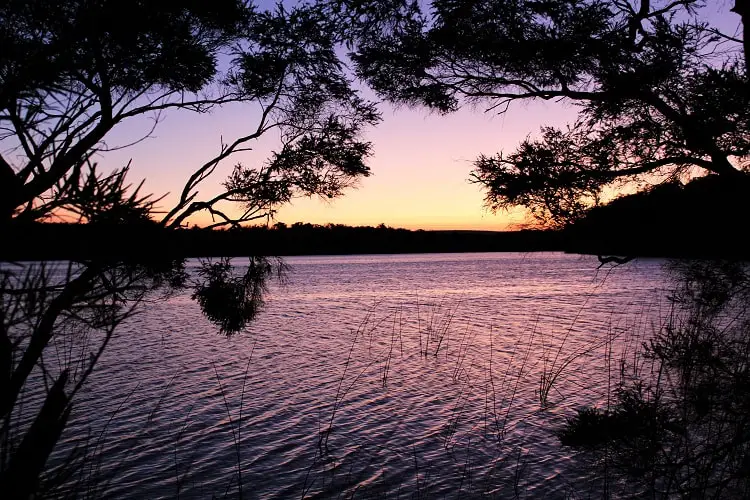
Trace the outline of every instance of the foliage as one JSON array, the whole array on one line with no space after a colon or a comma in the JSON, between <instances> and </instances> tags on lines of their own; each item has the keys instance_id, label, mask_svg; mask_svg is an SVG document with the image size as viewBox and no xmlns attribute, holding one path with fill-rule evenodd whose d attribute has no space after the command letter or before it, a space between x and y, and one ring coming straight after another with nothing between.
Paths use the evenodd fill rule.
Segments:
<instances>
[{"instance_id":1,"label":"foliage","mask_svg":"<svg viewBox=\"0 0 750 500\"><path fill-rule=\"evenodd\" d=\"M493 210L523 205L540 221L563 224L580 216L587 208L600 202L603 189L626 181L670 178L702 171L739 178L750 153L750 91L748 87L747 60L742 38L721 32L706 19L707 3L699 0L662 1L582 0L434 0L428 4L406 1L379 2L332 0L335 11L353 25L348 34L357 73L385 98L396 103L425 106L446 113L465 105L484 106L487 112L503 113L518 100L566 100L579 108L578 120L567 128L544 127L538 138L527 137L514 152L479 156L472 178L486 189L486 201ZM734 10L749 25L747 0L738 0Z\"/></svg>"},{"instance_id":2,"label":"foliage","mask_svg":"<svg viewBox=\"0 0 750 500\"><path fill-rule=\"evenodd\" d=\"M207 211L219 219L216 225L232 225L273 215L274 207L299 194L337 195L358 177L370 173L363 160L370 154L370 144L359 139L362 128L379 120L373 105L357 96L334 49L339 37L330 21L316 8L308 6L261 11L238 0L222 0L209 6L199 2L7 2L0 7L0 36L4 49L0 59L0 143L3 147L0 159L0 221L11 217L35 220L51 216L74 203L76 187L84 183L93 156L119 147L108 144L106 138L122 124L137 117L151 117L155 128L163 113L173 109L205 114L227 104L245 105L258 122L246 134L220 146L218 154L198 164L187 181L176 204L160 222L175 228L198 211ZM212 199L198 200L197 186L215 171L218 165L273 129L280 132L283 147L264 164L253 167L238 165L224 191ZM226 200L244 202L247 210L236 217L215 207Z\"/></svg>"},{"instance_id":3,"label":"foliage","mask_svg":"<svg viewBox=\"0 0 750 500\"><path fill-rule=\"evenodd\" d=\"M206 261L198 272L204 281L197 286L193 294L207 318L218 325L222 334L230 335L238 332L250 321L255 318L263 305L264 294L267 290L267 277L275 275L284 279L285 265L279 260L274 261L264 257L252 257L244 275L236 276L230 259L224 258L217 262Z\"/></svg>"},{"instance_id":4,"label":"foliage","mask_svg":"<svg viewBox=\"0 0 750 500\"><path fill-rule=\"evenodd\" d=\"M689 183L666 182L651 186L635 193L617 197L605 204L589 209L583 217L567 227L565 231L567 245L566 250L576 252L638 256L662 256L696 258L723 258L746 259L750 254L750 248L745 242L744 234L739 229L750 213L744 200L750 183L714 174L692 179Z\"/></svg>"},{"instance_id":5,"label":"foliage","mask_svg":"<svg viewBox=\"0 0 750 500\"><path fill-rule=\"evenodd\" d=\"M362 130L380 120L374 105L358 96L335 49L340 40L336 24L314 5L262 9L241 0L193 1L8 1L0 6L0 236L31 222L60 218L107 228L180 228L197 212L207 212L215 221L211 227L232 226L272 217L278 206L299 195L337 196L368 172L369 143L361 139ZM71 470L51 472L47 463L68 421L75 395L88 378L119 325L137 311L141 304L189 287L205 314L227 335L238 332L259 313L268 281L282 266L268 259L254 257L241 277L235 276L228 261L202 263L197 278L186 269L183 257L141 243L143 250L115 258L75 260L66 265L2 263L0 278L0 490L14 498L56 496L55 487ZM143 184L133 187L126 180L130 165L117 169L102 169L95 161L107 152L129 146L112 144L113 133L126 123L147 117L154 125L140 140L148 139L167 111L205 114L229 105L244 107L252 126L230 141L221 140L217 153L194 164L174 206L160 214L155 209L162 200L143 193ZM237 164L222 191L211 198L200 199L199 187L221 165L268 133L278 134L280 145L266 161L254 166ZM40 394L41 404L24 404L26 394ZM51 351L77 354L61 357L46 355Z\"/></svg>"},{"instance_id":6,"label":"foliage","mask_svg":"<svg viewBox=\"0 0 750 500\"><path fill-rule=\"evenodd\" d=\"M750 488L747 480L750 461L750 358L750 302L750 276L746 265L729 262L678 261L671 266L678 283L672 296L675 306L673 317L644 347L643 357L631 366L623 366L614 404L607 409L583 408L558 434L562 444L599 454L602 464L645 487L648 493L659 497L724 498L746 497Z\"/></svg>"}]
</instances>

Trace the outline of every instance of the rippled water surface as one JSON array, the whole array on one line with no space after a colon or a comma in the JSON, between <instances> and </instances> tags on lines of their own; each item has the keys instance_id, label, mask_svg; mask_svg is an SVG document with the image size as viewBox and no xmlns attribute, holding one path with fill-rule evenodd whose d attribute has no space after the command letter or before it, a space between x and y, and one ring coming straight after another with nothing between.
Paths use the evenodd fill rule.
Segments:
<instances>
[{"instance_id":1,"label":"rippled water surface","mask_svg":"<svg viewBox=\"0 0 750 500\"><path fill-rule=\"evenodd\" d=\"M230 338L221 337L187 294L151 304L121 327L79 399L67 438L69 445L86 437L103 448L98 474L110 478L105 489L108 497L175 498L241 497L246 498L417 497L454 498L493 495L499 498L589 496L584 464L559 445L553 433L576 408L589 404L604 405L619 363L636 355L642 341L656 330L669 310L660 260L642 260L607 271L594 258L560 254L485 254L458 254L299 257L286 259L291 266L288 283L273 286L263 315L245 332ZM540 380L555 378L545 401L540 398Z\"/></svg>"}]
</instances>

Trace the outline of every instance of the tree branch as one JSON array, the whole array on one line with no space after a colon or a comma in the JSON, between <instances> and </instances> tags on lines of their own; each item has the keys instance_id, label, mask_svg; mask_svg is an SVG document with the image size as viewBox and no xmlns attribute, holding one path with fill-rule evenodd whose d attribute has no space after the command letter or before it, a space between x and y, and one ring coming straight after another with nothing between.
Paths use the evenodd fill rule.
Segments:
<instances>
[{"instance_id":1,"label":"tree branch","mask_svg":"<svg viewBox=\"0 0 750 500\"><path fill-rule=\"evenodd\" d=\"M222 148L222 152L212 159L207 162L191 175L184 187L178 204L162 219L161 224L166 226L173 227L180 226L174 222L168 225L170 219L174 217L185 207L193 189L212 172L220 162L233 154L238 147L247 142L256 139L272 127L266 125L268 117L275 108L281 97L283 88L284 74L282 74L275 94L272 100L263 110L256 130L252 133L246 136L236 139L231 145ZM180 223L188 216L183 214L179 219Z\"/></svg>"}]
</instances>

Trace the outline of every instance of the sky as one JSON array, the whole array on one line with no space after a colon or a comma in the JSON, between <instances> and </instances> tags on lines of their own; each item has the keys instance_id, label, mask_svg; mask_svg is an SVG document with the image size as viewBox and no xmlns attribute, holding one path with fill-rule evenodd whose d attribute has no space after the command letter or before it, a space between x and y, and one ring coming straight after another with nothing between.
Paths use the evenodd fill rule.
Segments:
<instances>
[{"instance_id":1,"label":"sky","mask_svg":"<svg viewBox=\"0 0 750 500\"><path fill-rule=\"evenodd\" d=\"M542 102L538 103L519 103L503 116L469 109L443 116L420 109L396 109L382 104L383 121L364 136L373 143L373 154L367 161L372 173L338 198L331 200L317 197L297 199L279 210L275 220L287 223L306 222L317 224L378 225L416 229L476 229L499 230L508 229L524 220L522 212L494 214L485 208L483 190L468 181L473 161L480 153L493 154L504 148L510 149L544 124L564 124L576 117L573 106ZM237 106L201 116L185 112L172 113L163 117L152 137L132 147L106 154L98 161L107 167L114 168L131 161L130 181L145 179L144 189L157 195L169 193L160 204L165 207L173 205L185 180L200 163L218 152L222 138L225 142L255 125L254 114ZM262 162L277 143L272 134L258 142L256 151L239 154L222 164L208 181L201 186L201 198L220 192L220 185L238 161L250 165ZM150 128L147 119L123 127L109 145L127 144ZM192 221L203 226L211 221L205 215Z\"/></svg>"},{"instance_id":2,"label":"sky","mask_svg":"<svg viewBox=\"0 0 750 500\"><path fill-rule=\"evenodd\" d=\"M466 229L499 230L515 229L529 220L522 211L492 213L484 205L484 194L479 185L469 183L472 161L480 154L494 154L502 150L510 151L525 138L537 134L542 125L562 126L575 120L576 108L567 102L516 102L502 115L469 108L444 116L421 109L394 108L387 104L380 104L383 121L364 136L373 143L373 156L367 161L372 173L338 199L303 198L281 208L272 222L307 222L317 224L377 225L383 223L389 226L413 229ZM226 143L257 124L255 108L233 105L204 116L182 110L165 114L151 137L134 146L103 154L98 161L107 168L115 168L131 162L130 181L136 183L145 178L144 190L160 196L168 192L160 204L166 208L173 206L186 179L199 164L217 154L222 140ZM255 151L237 154L222 164L200 189L202 198L220 192L222 182L238 161L248 165L261 163L277 143L272 133L257 142ZM123 125L107 140L110 147L126 144L140 137L151 128L150 117L131 120ZM717 0L709 2L712 20L732 33L739 24L739 17L728 12L732 2ZM205 215L190 220L199 225L210 224L211 219Z\"/></svg>"}]
</instances>

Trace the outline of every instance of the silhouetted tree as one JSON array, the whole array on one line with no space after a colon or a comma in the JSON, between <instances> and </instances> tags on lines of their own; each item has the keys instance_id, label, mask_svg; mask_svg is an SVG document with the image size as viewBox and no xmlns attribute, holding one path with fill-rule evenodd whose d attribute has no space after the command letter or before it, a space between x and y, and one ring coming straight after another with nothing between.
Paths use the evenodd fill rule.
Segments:
<instances>
[{"instance_id":1,"label":"silhouetted tree","mask_svg":"<svg viewBox=\"0 0 750 500\"><path fill-rule=\"evenodd\" d=\"M742 179L750 149L750 86L747 73L747 37L717 30L706 16L706 2L693 0L434 0L428 4L406 0L380 2L332 0L332 8L351 23L349 37L357 73L387 100L449 112L467 104L485 107L487 112L504 113L516 100L559 100L571 102L579 108L578 121L564 129L544 127L539 138L528 138L513 152L477 158L472 178L486 188L486 202L494 209L523 205L540 220L564 224L598 202L603 188L619 181L665 178L701 171ZM747 32L749 0L736 0L733 11L740 15Z\"/></svg>"},{"instance_id":2,"label":"silhouetted tree","mask_svg":"<svg viewBox=\"0 0 750 500\"><path fill-rule=\"evenodd\" d=\"M377 110L351 87L335 49L340 40L335 22L314 6L258 8L241 0L191 1L8 1L0 4L0 240L5 228L58 216L94 224L127 224L169 229L185 225L190 216L205 210L215 219L212 227L232 226L273 215L276 207L299 195L335 196L369 170L365 163L371 146L359 138L362 128L378 121ZM228 335L241 329L260 310L266 279L282 269L275 261L253 256L245 272L233 269L226 260L205 263L197 277L186 274L182 259L154 248L152 258L61 263L3 264L0 275L0 489L12 499L39 495L58 484L44 470L70 414L73 398L88 377L115 330L144 299L190 286L206 315ZM129 166L106 172L95 164L96 156L117 147L107 142L113 130L136 117L151 117L155 128L164 112L179 110L203 114L229 104L247 106L247 117L256 121L242 136L219 144L215 154L196 163L174 206L157 220L156 200L125 182ZM198 186L226 160L272 130L282 142L262 165L236 165L218 196L200 200ZM60 343L72 342L81 354L52 367L43 354ZM46 391L41 407L18 404L27 392ZM233 201L243 209L233 212L221 206ZM21 411L36 411L32 419Z\"/></svg>"},{"instance_id":3,"label":"silhouetted tree","mask_svg":"<svg viewBox=\"0 0 750 500\"><path fill-rule=\"evenodd\" d=\"M363 126L378 121L374 106L358 97L350 86L334 49L337 39L332 23L316 8L286 9L280 6L270 11L259 11L236 0L220 0L208 6L202 2L5 2L0 9L0 39L3 49L0 59L0 113L2 153L0 160L0 219L40 219L61 208L77 204L89 159L110 148L105 137L119 125L137 116L150 116L157 125L162 112L178 109L204 114L229 103L246 103L257 122L244 136L220 144L216 155L200 163L187 181L177 204L161 222L175 227L197 211L209 211L221 226L268 216L276 205L299 193L335 196L357 176L369 174L363 160L369 153L369 144L358 139ZM271 130L279 131L283 144L264 165L249 167L238 165L225 184L226 190L215 198L198 201L196 186L212 173L218 164ZM246 212L234 217L215 208L224 200L246 204Z\"/></svg>"},{"instance_id":4,"label":"silhouetted tree","mask_svg":"<svg viewBox=\"0 0 750 500\"><path fill-rule=\"evenodd\" d=\"M557 434L562 444L587 452L602 466L597 473L627 479L618 483L608 478L613 490L624 487L626 491L611 491L612 496L631 496L661 498L747 498L750 488L750 335L750 275L745 263L713 261L675 261L667 268L674 283L672 295L673 308L668 320L642 347L642 352L620 362L619 379L615 376L612 402L605 407L591 407L580 409Z\"/></svg>"}]
</instances>

